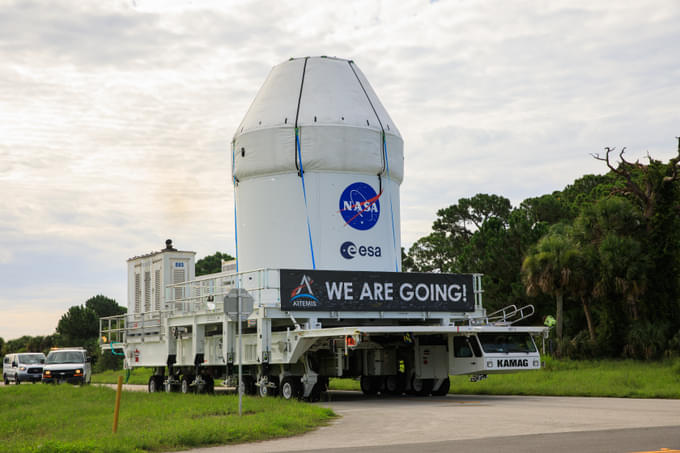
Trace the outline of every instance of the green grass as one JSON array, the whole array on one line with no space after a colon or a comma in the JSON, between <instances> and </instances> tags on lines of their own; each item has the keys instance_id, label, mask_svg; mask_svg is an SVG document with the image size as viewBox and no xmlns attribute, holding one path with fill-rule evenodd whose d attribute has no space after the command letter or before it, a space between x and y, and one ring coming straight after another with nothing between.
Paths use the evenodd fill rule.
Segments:
<instances>
[{"instance_id":1,"label":"green grass","mask_svg":"<svg viewBox=\"0 0 680 453\"><path fill-rule=\"evenodd\" d=\"M111 370L99 373L92 374L92 383L100 383L113 384L117 383L118 376L123 376L124 379L126 373L124 370L110 371ZM136 368L131 371L128 384L132 384L147 385L147 384L152 373L152 368Z\"/></svg>"},{"instance_id":2,"label":"green grass","mask_svg":"<svg viewBox=\"0 0 680 453\"><path fill-rule=\"evenodd\" d=\"M247 442L299 434L324 424L334 416L332 410L295 401L286 401L276 398L260 398L244 397L243 404L244 416L238 417L238 398L233 395L191 395L159 393L123 392L121 399L120 416L117 435L111 434L116 390L97 386L36 385L0 387L0 443L3 451L40 453L125 452L167 451L201 446Z\"/></svg>"},{"instance_id":3,"label":"green grass","mask_svg":"<svg viewBox=\"0 0 680 453\"><path fill-rule=\"evenodd\" d=\"M486 394L568 396L619 397L642 398L680 398L680 360L657 362L644 362L628 360L609 360L589 361L551 360L548 356L545 369L505 375L491 375L485 380L475 383L471 383L468 376L454 376L451 382L452 393L467 394Z\"/></svg>"},{"instance_id":4,"label":"green grass","mask_svg":"<svg viewBox=\"0 0 680 453\"><path fill-rule=\"evenodd\" d=\"M360 385L359 380L355 379L347 378L331 378L329 382L329 390L360 390Z\"/></svg>"},{"instance_id":5,"label":"green grass","mask_svg":"<svg viewBox=\"0 0 680 453\"><path fill-rule=\"evenodd\" d=\"M452 376L450 393L457 394L526 395L555 396L623 397L638 398L680 398L680 360L657 362L643 362L628 360L572 361L568 360L554 360L546 357L546 367L540 370L508 374L493 374L483 381L474 383L469 381L469 376ZM359 390L359 382L352 379L331 379L330 384L331 389L340 390Z\"/></svg>"}]
</instances>

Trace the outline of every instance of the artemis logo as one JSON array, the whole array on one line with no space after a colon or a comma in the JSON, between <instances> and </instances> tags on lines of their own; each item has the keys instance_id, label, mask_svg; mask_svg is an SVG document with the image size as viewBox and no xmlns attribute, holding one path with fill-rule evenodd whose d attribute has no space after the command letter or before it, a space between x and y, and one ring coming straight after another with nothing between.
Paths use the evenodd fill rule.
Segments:
<instances>
[{"instance_id":1,"label":"artemis logo","mask_svg":"<svg viewBox=\"0 0 680 453\"><path fill-rule=\"evenodd\" d=\"M527 367L529 366L528 361L528 359L498 359L497 362L497 366L498 368L509 367Z\"/></svg>"},{"instance_id":2,"label":"artemis logo","mask_svg":"<svg viewBox=\"0 0 680 453\"><path fill-rule=\"evenodd\" d=\"M352 259L358 255L362 257L381 257L381 248L378 246L364 246L362 245L358 246L350 241L346 241L341 245L340 250L341 255L346 259Z\"/></svg>"},{"instance_id":3,"label":"artemis logo","mask_svg":"<svg viewBox=\"0 0 680 453\"><path fill-rule=\"evenodd\" d=\"M311 286L313 282L307 275L303 275L300 285L295 288L291 293L290 303L296 307L316 307L319 302L318 298L313 293Z\"/></svg>"}]
</instances>

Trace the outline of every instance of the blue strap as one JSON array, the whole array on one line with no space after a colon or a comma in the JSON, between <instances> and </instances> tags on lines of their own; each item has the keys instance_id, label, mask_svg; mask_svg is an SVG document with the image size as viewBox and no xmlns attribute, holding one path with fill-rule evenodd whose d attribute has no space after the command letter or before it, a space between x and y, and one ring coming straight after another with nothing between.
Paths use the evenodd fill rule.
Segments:
<instances>
[{"instance_id":1,"label":"blue strap","mask_svg":"<svg viewBox=\"0 0 680 453\"><path fill-rule=\"evenodd\" d=\"M304 172L301 154L301 149L298 131L298 129L296 126L295 133L296 145L300 170L300 174L302 183L303 195L305 204L305 208L307 223L308 233L312 263L313 270L316 270L312 237L308 209L308 205L306 195L306 189L304 177Z\"/></svg>"},{"instance_id":2,"label":"blue strap","mask_svg":"<svg viewBox=\"0 0 680 453\"><path fill-rule=\"evenodd\" d=\"M391 190L389 193L390 208L392 229L393 241L393 247L395 251L395 272L399 272L398 260L401 256L401 250L397 251L396 248L396 233L395 228L393 207L391 194ZM388 181L390 181L390 174L388 158L387 154L385 134L383 130L382 136L383 146L384 158L386 165ZM397 254L400 254L398 259Z\"/></svg>"}]
</instances>

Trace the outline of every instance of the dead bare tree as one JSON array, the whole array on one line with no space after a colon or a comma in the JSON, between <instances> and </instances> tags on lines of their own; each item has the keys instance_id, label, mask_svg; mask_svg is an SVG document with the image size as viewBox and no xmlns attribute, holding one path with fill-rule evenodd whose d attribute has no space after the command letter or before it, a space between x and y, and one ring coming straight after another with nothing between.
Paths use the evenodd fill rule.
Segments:
<instances>
[{"instance_id":1,"label":"dead bare tree","mask_svg":"<svg viewBox=\"0 0 680 453\"><path fill-rule=\"evenodd\" d=\"M598 154L591 154L595 159L605 162L609 169L624 180L624 186L616 188L612 192L634 197L640 205L645 219L649 220L655 215L657 197L663 186L672 183L680 178L679 168L680 158L680 137L676 137L678 141L678 148L677 155L671 159L665 169L661 161L654 159L647 153L648 164L641 163L639 159L634 162L627 161L624 157L625 147L618 153L620 161L617 166L611 162L610 155L615 152L615 148L605 147L605 153L603 157ZM642 178L635 178L637 172L642 175ZM675 208L680 210L680 205Z\"/></svg>"}]
</instances>

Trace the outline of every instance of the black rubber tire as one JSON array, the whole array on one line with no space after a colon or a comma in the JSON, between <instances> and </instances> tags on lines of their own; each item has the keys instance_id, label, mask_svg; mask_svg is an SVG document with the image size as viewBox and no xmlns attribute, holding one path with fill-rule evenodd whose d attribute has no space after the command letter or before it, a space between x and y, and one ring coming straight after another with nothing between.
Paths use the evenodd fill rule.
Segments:
<instances>
[{"instance_id":1,"label":"black rubber tire","mask_svg":"<svg viewBox=\"0 0 680 453\"><path fill-rule=\"evenodd\" d=\"M15 375L15 385L19 385L21 382L18 377L18 376Z\"/></svg>"},{"instance_id":2,"label":"black rubber tire","mask_svg":"<svg viewBox=\"0 0 680 453\"><path fill-rule=\"evenodd\" d=\"M269 396L273 396L271 394L271 388L266 385L260 385L255 387L257 387L257 395L260 397L265 398Z\"/></svg>"},{"instance_id":3,"label":"black rubber tire","mask_svg":"<svg viewBox=\"0 0 680 453\"><path fill-rule=\"evenodd\" d=\"M447 394L448 394L450 387L450 380L448 376L440 385L438 389L432 391L432 395L435 396L443 396Z\"/></svg>"},{"instance_id":4,"label":"black rubber tire","mask_svg":"<svg viewBox=\"0 0 680 453\"><path fill-rule=\"evenodd\" d=\"M6 375L3 374L3 377L4 385L7 386L9 385L9 381Z\"/></svg>"},{"instance_id":5,"label":"black rubber tire","mask_svg":"<svg viewBox=\"0 0 680 453\"><path fill-rule=\"evenodd\" d=\"M268 390L268 395L271 396L278 396L280 389L279 379L278 376L269 376L269 382L273 383L275 387L269 387Z\"/></svg>"},{"instance_id":6,"label":"black rubber tire","mask_svg":"<svg viewBox=\"0 0 680 453\"><path fill-rule=\"evenodd\" d=\"M190 386L193 380L193 376L182 376L180 387L180 389L181 393L185 394L194 393L194 388Z\"/></svg>"},{"instance_id":7,"label":"black rubber tire","mask_svg":"<svg viewBox=\"0 0 680 453\"><path fill-rule=\"evenodd\" d=\"M212 376L206 375L208 376L203 376L203 380L204 382L198 386L198 393L213 394L214 392L214 380Z\"/></svg>"},{"instance_id":8,"label":"black rubber tire","mask_svg":"<svg viewBox=\"0 0 680 453\"><path fill-rule=\"evenodd\" d=\"M257 386L255 386L255 381L253 377L249 375L243 375L242 380L243 380L244 388L244 394L248 395L253 396L257 394Z\"/></svg>"},{"instance_id":9,"label":"black rubber tire","mask_svg":"<svg viewBox=\"0 0 680 453\"><path fill-rule=\"evenodd\" d=\"M366 376L362 375L360 379L360 386L362 391L364 395L370 396L372 395L376 395L380 389L380 382L378 377L372 376Z\"/></svg>"},{"instance_id":10,"label":"black rubber tire","mask_svg":"<svg viewBox=\"0 0 680 453\"><path fill-rule=\"evenodd\" d=\"M286 400L299 399L302 392L302 388L299 376L285 376L281 382L279 394L280 397Z\"/></svg>"},{"instance_id":11,"label":"black rubber tire","mask_svg":"<svg viewBox=\"0 0 680 453\"><path fill-rule=\"evenodd\" d=\"M149 377L148 388L148 392L151 393L155 393L160 392L164 390L163 385L163 377L161 376L153 375Z\"/></svg>"},{"instance_id":12,"label":"black rubber tire","mask_svg":"<svg viewBox=\"0 0 680 453\"><path fill-rule=\"evenodd\" d=\"M418 396L427 396L431 394L432 388L434 384L434 379L417 379L414 374L411 383L411 388L414 394Z\"/></svg>"},{"instance_id":13,"label":"black rubber tire","mask_svg":"<svg viewBox=\"0 0 680 453\"><path fill-rule=\"evenodd\" d=\"M308 398L309 402L316 402L320 401L323 393L327 391L327 385L323 378L319 377L317 383L313 387L311 392Z\"/></svg>"},{"instance_id":14,"label":"black rubber tire","mask_svg":"<svg viewBox=\"0 0 680 453\"><path fill-rule=\"evenodd\" d=\"M396 395L401 395L404 393L406 386L406 377L404 373L399 373L395 375L390 375L385 377L384 386L383 384L384 389L387 394Z\"/></svg>"}]
</instances>

